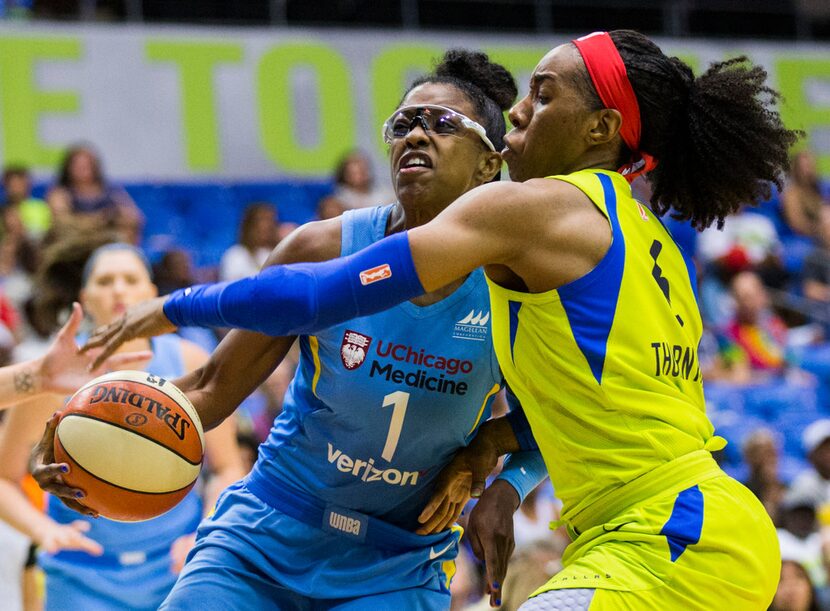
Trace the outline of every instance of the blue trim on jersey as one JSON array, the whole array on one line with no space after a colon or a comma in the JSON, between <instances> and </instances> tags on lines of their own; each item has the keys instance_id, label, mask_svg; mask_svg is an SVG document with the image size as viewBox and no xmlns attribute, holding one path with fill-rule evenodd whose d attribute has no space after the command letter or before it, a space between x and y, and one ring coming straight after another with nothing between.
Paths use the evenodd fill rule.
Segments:
<instances>
[{"instance_id":1,"label":"blue trim on jersey","mask_svg":"<svg viewBox=\"0 0 830 611\"><path fill-rule=\"evenodd\" d=\"M522 302L512 301L508 301L509 309L509 321L510 343L511 358L513 358L513 349L518 329L519 322L518 317L519 312L522 306Z\"/></svg>"},{"instance_id":2,"label":"blue trim on jersey","mask_svg":"<svg viewBox=\"0 0 830 611\"><path fill-rule=\"evenodd\" d=\"M666 536L668 541L672 562L676 561L689 545L695 544L700 540L703 522L704 501L702 493L697 485L678 493L671 515L659 534Z\"/></svg>"},{"instance_id":3,"label":"blue trim on jersey","mask_svg":"<svg viewBox=\"0 0 830 611\"><path fill-rule=\"evenodd\" d=\"M561 302L567 316L574 339L585 357L596 380L601 384L608 339L613 322L620 291L625 259L625 245L617 214L617 200L611 177L604 174L596 173L603 189L609 220L612 230L612 242L607 253L596 267L586 275L558 289ZM588 285L594 285L591 291L587 290Z\"/></svg>"}]
</instances>

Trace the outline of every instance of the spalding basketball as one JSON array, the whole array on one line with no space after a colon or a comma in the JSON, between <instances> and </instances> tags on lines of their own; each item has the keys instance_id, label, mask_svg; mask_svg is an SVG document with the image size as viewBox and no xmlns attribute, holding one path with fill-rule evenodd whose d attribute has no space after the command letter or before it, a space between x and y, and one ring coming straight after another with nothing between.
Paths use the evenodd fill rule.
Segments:
<instances>
[{"instance_id":1,"label":"spalding basketball","mask_svg":"<svg viewBox=\"0 0 830 611\"><path fill-rule=\"evenodd\" d=\"M198 415L187 397L169 381L145 372L119 371L104 375L88 383L72 396L60 416L54 440L55 462L67 463L71 469L64 477L65 483L86 492L80 502L107 518L122 521L139 521L155 517L173 508L194 485L199 473L203 456L204 435Z\"/></svg>"}]
</instances>

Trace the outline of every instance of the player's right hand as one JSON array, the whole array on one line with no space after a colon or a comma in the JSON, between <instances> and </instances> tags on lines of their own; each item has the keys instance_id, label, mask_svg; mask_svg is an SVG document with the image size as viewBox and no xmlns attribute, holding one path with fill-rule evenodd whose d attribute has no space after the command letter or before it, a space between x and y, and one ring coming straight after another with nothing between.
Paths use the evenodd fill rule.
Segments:
<instances>
[{"instance_id":1,"label":"player's right hand","mask_svg":"<svg viewBox=\"0 0 830 611\"><path fill-rule=\"evenodd\" d=\"M53 554L65 550L83 551L95 556L100 556L104 551L102 545L82 534L89 530L90 524L80 520L65 524L59 524L50 520L49 524L45 525L42 531L36 534L35 542L48 553Z\"/></svg>"},{"instance_id":2,"label":"player's right hand","mask_svg":"<svg viewBox=\"0 0 830 611\"><path fill-rule=\"evenodd\" d=\"M33 451L33 461L32 475L41 489L60 499L67 507L90 517L98 517L98 513L78 501L84 497L85 491L68 486L62 477L69 472L70 468L67 463L55 463L54 448L54 438L60 414L56 413L48 421L42 437Z\"/></svg>"},{"instance_id":3,"label":"player's right hand","mask_svg":"<svg viewBox=\"0 0 830 611\"><path fill-rule=\"evenodd\" d=\"M499 456L497 449L485 436L479 436L468 446L458 451L451 461L444 467L437 477L432 496L418 517L421 527L415 531L421 535L433 534L447 529L456 521L467 502L472 498L477 498L483 493L486 479L496 466Z\"/></svg>"},{"instance_id":4,"label":"player's right hand","mask_svg":"<svg viewBox=\"0 0 830 611\"><path fill-rule=\"evenodd\" d=\"M485 491L470 513L465 534L475 555L484 563L487 577L487 592L490 596L490 605L495 608L501 605L503 585L509 560L515 547L513 519L513 515L520 503L519 495L510 483L497 479Z\"/></svg>"},{"instance_id":5,"label":"player's right hand","mask_svg":"<svg viewBox=\"0 0 830 611\"><path fill-rule=\"evenodd\" d=\"M159 297L135 305L130 307L124 315L113 323L96 329L87 342L81 349L81 354L95 348L102 348L101 352L94 360L91 368L95 369L99 367L124 343L132 339L152 337L174 332L176 328L164 314L163 307L167 297Z\"/></svg>"}]
</instances>

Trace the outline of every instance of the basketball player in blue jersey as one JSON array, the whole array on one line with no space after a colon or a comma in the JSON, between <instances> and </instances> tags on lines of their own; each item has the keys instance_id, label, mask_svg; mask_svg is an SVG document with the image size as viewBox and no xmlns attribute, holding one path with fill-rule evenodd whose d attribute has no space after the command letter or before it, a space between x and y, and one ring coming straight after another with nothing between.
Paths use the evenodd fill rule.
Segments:
<instances>
[{"instance_id":1,"label":"basketball player in blue jersey","mask_svg":"<svg viewBox=\"0 0 830 611\"><path fill-rule=\"evenodd\" d=\"M197 545L164 609L449 609L449 589L460 532L450 529L462 506L448 503L423 523L418 520L443 465L477 433L501 387L501 376L493 353L487 291L482 271L477 270L438 290L383 313L354 320L301 337L300 368L251 475L224 493L213 515L200 526ZM305 225L277 248L270 263L325 260L358 251L388 236L429 221L457 196L498 176L502 162L499 154L505 129L502 111L515 99L516 85L508 72L479 52L450 51L434 73L415 82L398 109L412 127L405 138L391 139L391 167L398 203L348 212L338 219ZM189 395L207 429L220 421L271 372L293 341L236 332L220 346L207 368L175 383ZM513 458L503 477L516 488L515 503L541 479L544 468L536 455Z\"/></svg>"},{"instance_id":2,"label":"basketball player in blue jersey","mask_svg":"<svg viewBox=\"0 0 830 611\"><path fill-rule=\"evenodd\" d=\"M638 32L596 32L557 47L541 58L532 75L529 94L509 112L514 128L505 138L505 158L515 183L487 184L462 196L433 221L337 261L272 267L251 278L228 284L192 287L160 302L142 305L88 343L92 347L187 324L226 324L277 335L314 329L380 310L446 284L483 265L487 276L496 352L505 378L522 403L525 423L511 415L488 422L471 445L452 461L459 479L450 478L424 511L453 502L502 452L520 449L529 423L563 504L562 519L573 539L563 558L563 568L522 607L528 611L646 609L765 609L771 602L780 573L780 553L774 526L753 494L719 469L710 452L724 447L706 416L697 350L702 331L692 268L656 216L670 210L702 229L766 195L787 168L788 150L800 134L785 128L775 107L778 95L765 85L766 73L742 58L716 63L700 76ZM653 187L652 210L633 198L628 181L647 172ZM400 139L411 126L403 117L391 131Z\"/></svg>"}]
</instances>

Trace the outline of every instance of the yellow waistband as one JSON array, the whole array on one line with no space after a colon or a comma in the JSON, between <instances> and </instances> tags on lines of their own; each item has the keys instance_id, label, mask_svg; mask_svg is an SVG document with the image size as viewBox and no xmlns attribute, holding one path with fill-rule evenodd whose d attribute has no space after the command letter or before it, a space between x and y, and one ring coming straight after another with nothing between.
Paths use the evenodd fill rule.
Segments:
<instances>
[{"instance_id":1,"label":"yellow waistband","mask_svg":"<svg viewBox=\"0 0 830 611\"><path fill-rule=\"evenodd\" d=\"M566 512L559 523L566 524L578 533L584 532L590 528L607 522L632 506L655 496L680 491L724 473L714 460L708 450L698 450L663 464L649 472L609 492L598 500L583 508L576 506L574 512Z\"/></svg>"}]
</instances>

